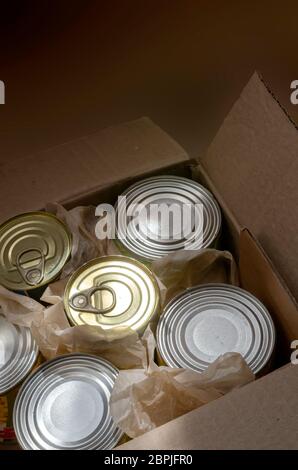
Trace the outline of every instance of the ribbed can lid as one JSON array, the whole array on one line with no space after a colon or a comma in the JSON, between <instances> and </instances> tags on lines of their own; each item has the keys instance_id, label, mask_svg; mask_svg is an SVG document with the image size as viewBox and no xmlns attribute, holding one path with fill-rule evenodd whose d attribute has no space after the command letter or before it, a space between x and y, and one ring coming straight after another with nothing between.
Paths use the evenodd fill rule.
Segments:
<instances>
[{"instance_id":1,"label":"ribbed can lid","mask_svg":"<svg viewBox=\"0 0 298 470\"><path fill-rule=\"evenodd\" d=\"M159 306L159 290L157 282L152 272L140 262L124 256L116 255L114 256L106 256L94 259L86 263L73 274L67 283L64 294L64 304L67 315L71 323L75 325L98 325L105 329L109 329L117 327L128 327L140 333L153 318Z\"/></svg>"},{"instance_id":2,"label":"ribbed can lid","mask_svg":"<svg viewBox=\"0 0 298 470\"><path fill-rule=\"evenodd\" d=\"M116 207L116 235L126 249L142 259L153 260L182 249L189 249L193 250L210 247L215 243L221 228L221 212L218 204L213 196L208 190L198 183L183 177L165 175L148 178L129 187L118 199Z\"/></svg>"},{"instance_id":3,"label":"ribbed can lid","mask_svg":"<svg viewBox=\"0 0 298 470\"><path fill-rule=\"evenodd\" d=\"M45 285L52 281L59 275L70 255L71 249L71 235L62 221L52 214L45 212L28 212L12 218L0 226L0 284L4 285L7 289L28 291Z\"/></svg>"},{"instance_id":4,"label":"ribbed can lid","mask_svg":"<svg viewBox=\"0 0 298 470\"><path fill-rule=\"evenodd\" d=\"M218 357L227 352L237 352L242 355L254 373L258 373L268 362L272 354L275 343L275 328L270 315L262 303L251 294L240 288L224 284L209 284L188 289L174 298L166 307L159 321L157 332L157 339L159 354L168 366L192 369L201 372Z\"/></svg>"},{"instance_id":5,"label":"ribbed can lid","mask_svg":"<svg viewBox=\"0 0 298 470\"><path fill-rule=\"evenodd\" d=\"M70 255L71 249L71 235L63 222L55 216L46 212L28 212L17 216L7 221L0 226L0 283L10 290L20 290L28 291L46 285L53 280L59 275Z\"/></svg>"},{"instance_id":6,"label":"ribbed can lid","mask_svg":"<svg viewBox=\"0 0 298 470\"><path fill-rule=\"evenodd\" d=\"M8 322L2 314L0 314L0 395L3 395L20 383L31 370L38 356L38 348L29 328L19 326Z\"/></svg>"},{"instance_id":7,"label":"ribbed can lid","mask_svg":"<svg viewBox=\"0 0 298 470\"><path fill-rule=\"evenodd\" d=\"M84 354L71 354L66 356L61 356L45 363L36 370L24 383L18 394L15 404L13 414L14 427L18 441L22 448L28 450L65 450L110 449L116 446L122 435L122 431L116 427L110 414L109 403L111 394L118 371L111 363L98 357Z\"/></svg>"}]
</instances>

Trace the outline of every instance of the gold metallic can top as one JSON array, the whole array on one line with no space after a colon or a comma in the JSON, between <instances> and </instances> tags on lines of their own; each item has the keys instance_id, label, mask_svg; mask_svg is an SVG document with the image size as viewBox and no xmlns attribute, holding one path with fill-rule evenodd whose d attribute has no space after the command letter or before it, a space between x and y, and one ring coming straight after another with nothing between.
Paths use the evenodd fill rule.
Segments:
<instances>
[{"instance_id":1,"label":"gold metallic can top","mask_svg":"<svg viewBox=\"0 0 298 470\"><path fill-rule=\"evenodd\" d=\"M23 290L28 291L45 285L52 281L59 275L70 255L71 251L71 235L63 222L55 216L46 212L28 212L17 216L0 225L0 283L9 289L16 290Z\"/></svg>"},{"instance_id":2,"label":"gold metallic can top","mask_svg":"<svg viewBox=\"0 0 298 470\"><path fill-rule=\"evenodd\" d=\"M65 288L64 299L65 309L71 325L98 325L105 329L109 329L117 327L128 327L140 333L153 318L157 312L159 304L159 290L157 282L152 272L140 262L124 256L115 255L97 258L90 261L76 271L69 280Z\"/></svg>"}]
</instances>

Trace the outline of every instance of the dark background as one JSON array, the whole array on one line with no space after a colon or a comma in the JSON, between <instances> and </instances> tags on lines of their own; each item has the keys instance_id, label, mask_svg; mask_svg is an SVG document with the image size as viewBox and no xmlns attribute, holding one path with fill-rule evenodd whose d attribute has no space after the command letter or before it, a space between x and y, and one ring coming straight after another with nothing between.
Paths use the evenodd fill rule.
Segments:
<instances>
[{"instance_id":1,"label":"dark background","mask_svg":"<svg viewBox=\"0 0 298 470\"><path fill-rule=\"evenodd\" d=\"M105 126L147 115L169 132L194 156L199 156L209 143L232 104L255 69L259 70L266 81L293 118L298 123L298 108L290 103L290 82L298 77L298 2L236 1L166 0L116 0L98 1L93 0L24 1L0 2L0 78L6 84L6 104L0 107L0 161L16 158L96 130Z\"/></svg>"}]
</instances>

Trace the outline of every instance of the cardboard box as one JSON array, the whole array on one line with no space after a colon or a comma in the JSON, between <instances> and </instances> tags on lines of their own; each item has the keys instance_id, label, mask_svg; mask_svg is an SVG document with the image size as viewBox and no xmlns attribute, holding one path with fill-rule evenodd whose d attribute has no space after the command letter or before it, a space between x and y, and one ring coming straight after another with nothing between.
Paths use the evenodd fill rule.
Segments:
<instances>
[{"instance_id":1,"label":"cardboard box","mask_svg":"<svg viewBox=\"0 0 298 470\"><path fill-rule=\"evenodd\" d=\"M292 340L298 339L298 311L294 296L298 297L298 250L295 215L297 211L297 165L298 133L256 73L251 79L224 122L208 151L202 158L190 160L184 150L171 138L146 118L105 130L90 136L71 142L34 156L3 165L1 169L3 196L0 203L0 215L1 221L19 212L42 208L46 202L57 200L69 207L88 203L113 202L119 192L133 181L153 174L172 173L196 177L212 190L221 206L225 216L227 237L238 260L242 286L254 294L267 305L276 324L278 335L276 363L280 368L250 384L119 447L124 450L133 449L179 449L298 448L298 396L298 366L289 365Z\"/></svg>"}]
</instances>

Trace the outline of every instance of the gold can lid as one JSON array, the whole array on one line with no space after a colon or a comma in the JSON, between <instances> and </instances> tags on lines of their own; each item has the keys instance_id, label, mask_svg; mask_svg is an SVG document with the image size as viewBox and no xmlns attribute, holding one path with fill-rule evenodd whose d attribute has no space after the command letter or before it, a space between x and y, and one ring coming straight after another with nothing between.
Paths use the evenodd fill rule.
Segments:
<instances>
[{"instance_id":1,"label":"gold can lid","mask_svg":"<svg viewBox=\"0 0 298 470\"><path fill-rule=\"evenodd\" d=\"M10 290L23 290L28 291L46 285L57 277L63 268L71 253L71 236L65 224L55 216L46 212L29 212L17 216L9 220L0 226L0 283Z\"/></svg>"},{"instance_id":2,"label":"gold can lid","mask_svg":"<svg viewBox=\"0 0 298 470\"><path fill-rule=\"evenodd\" d=\"M73 274L66 285L64 296L65 309L70 322L74 325L98 325L105 329L109 329L117 327L128 327L135 331L141 332L153 318L159 306L159 290L157 282L152 272L140 262L124 256L117 255L113 256L106 256L94 259L88 262Z\"/></svg>"}]
</instances>

